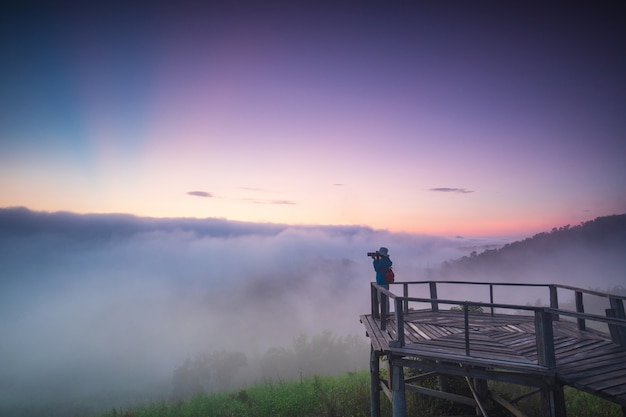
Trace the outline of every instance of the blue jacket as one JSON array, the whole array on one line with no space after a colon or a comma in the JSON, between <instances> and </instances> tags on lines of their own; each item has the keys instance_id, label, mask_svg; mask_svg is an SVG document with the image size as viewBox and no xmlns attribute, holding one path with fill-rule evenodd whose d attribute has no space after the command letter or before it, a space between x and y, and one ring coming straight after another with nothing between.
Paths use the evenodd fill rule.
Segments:
<instances>
[{"instance_id":1,"label":"blue jacket","mask_svg":"<svg viewBox=\"0 0 626 417\"><path fill-rule=\"evenodd\" d=\"M376 273L376 281L378 285L388 285L384 277L384 272L392 266L392 262L389 257L384 257L384 256L379 259L373 261L373 266Z\"/></svg>"}]
</instances>

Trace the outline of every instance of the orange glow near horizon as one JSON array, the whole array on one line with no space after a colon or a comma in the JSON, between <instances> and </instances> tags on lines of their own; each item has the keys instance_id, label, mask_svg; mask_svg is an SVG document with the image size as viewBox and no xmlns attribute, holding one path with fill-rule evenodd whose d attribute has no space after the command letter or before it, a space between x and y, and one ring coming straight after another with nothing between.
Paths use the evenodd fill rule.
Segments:
<instances>
[{"instance_id":1,"label":"orange glow near horizon","mask_svg":"<svg viewBox=\"0 0 626 417\"><path fill-rule=\"evenodd\" d=\"M25 195L24 201L30 204L5 204L4 207L15 206L23 206L31 210L48 212L65 211L81 214L128 214L140 217L163 218L217 218L241 222L287 224L302 226L361 226L398 233L419 234L450 237L462 236L461 237L521 239L543 232L549 232L552 228L564 226L568 224L574 226L594 218L569 219L547 218L519 219L504 219L498 220L483 218L474 218L469 221L459 217L439 218L416 215L413 219L405 217L406 221L399 222L389 218L382 219L375 217L368 222L364 216L356 217L352 221L342 218L327 217L325 221L319 221L320 216L305 219L294 215L281 215L269 204L263 202L249 203L243 205L239 202L221 203L221 209L207 210L201 207L208 199L196 197L187 197L195 203L196 209L187 209L185 215L180 215L180 205L163 203L158 204L158 200L146 201L136 206L136 210L129 210L128 206L122 203L109 203L104 210L97 210L86 202L75 201L72 208L59 206L49 202L29 200ZM284 210L288 212L292 207L285 203Z\"/></svg>"}]
</instances>

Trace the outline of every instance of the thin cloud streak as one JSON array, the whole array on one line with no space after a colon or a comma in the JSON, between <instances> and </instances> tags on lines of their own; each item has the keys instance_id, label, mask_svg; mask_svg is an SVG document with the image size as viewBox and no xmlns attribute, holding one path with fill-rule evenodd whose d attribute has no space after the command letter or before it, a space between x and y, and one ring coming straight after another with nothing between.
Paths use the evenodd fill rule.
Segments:
<instances>
[{"instance_id":1,"label":"thin cloud streak","mask_svg":"<svg viewBox=\"0 0 626 417\"><path fill-rule=\"evenodd\" d=\"M471 190L468 190L464 188L456 188L441 187L437 188L432 188L428 191L441 192L457 193L466 194L472 193L475 191Z\"/></svg>"},{"instance_id":2,"label":"thin cloud streak","mask_svg":"<svg viewBox=\"0 0 626 417\"><path fill-rule=\"evenodd\" d=\"M187 193L187 195L199 197L208 198L214 197L214 195L208 192L202 191L191 191Z\"/></svg>"},{"instance_id":3,"label":"thin cloud streak","mask_svg":"<svg viewBox=\"0 0 626 417\"><path fill-rule=\"evenodd\" d=\"M250 199L244 199L242 200L247 201L253 204L259 204L280 205L296 205L297 203L293 201L289 200L272 200Z\"/></svg>"}]
</instances>

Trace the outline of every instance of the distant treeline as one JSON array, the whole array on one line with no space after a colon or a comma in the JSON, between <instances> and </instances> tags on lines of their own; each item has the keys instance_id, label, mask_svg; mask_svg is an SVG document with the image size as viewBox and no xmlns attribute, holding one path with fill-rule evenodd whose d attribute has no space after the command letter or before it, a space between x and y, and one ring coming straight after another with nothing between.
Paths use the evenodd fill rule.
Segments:
<instances>
[{"instance_id":1,"label":"distant treeline","mask_svg":"<svg viewBox=\"0 0 626 417\"><path fill-rule=\"evenodd\" d=\"M489 279L531 281L535 278L548 282L574 283L587 282L596 286L610 287L624 282L626 275L626 214L602 217L574 226L568 225L537 234L530 238L508 244L496 249L488 249L481 253L474 252L459 259L444 262L439 270L433 271L435 278Z\"/></svg>"},{"instance_id":2,"label":"distant treeline","mask_svg":"<svg viewBox=\"0 0 626 417\"><path fill-rule=\"evenodd\" d=\"M336 336L327 331L310 337L302 335L295 338L291 347L272 347L260 356L252 357L242 352L226 351L203 352L187 359L174 372L172 380L173 390L172 395L173 399L186 399L200 393L217 392L249 385L256 382L279 382L289 380L295 380L314 375L339 375L346 372L364 369L368 364L369 346L363 338L354 335Z\"/></svg>"}]
</instances>

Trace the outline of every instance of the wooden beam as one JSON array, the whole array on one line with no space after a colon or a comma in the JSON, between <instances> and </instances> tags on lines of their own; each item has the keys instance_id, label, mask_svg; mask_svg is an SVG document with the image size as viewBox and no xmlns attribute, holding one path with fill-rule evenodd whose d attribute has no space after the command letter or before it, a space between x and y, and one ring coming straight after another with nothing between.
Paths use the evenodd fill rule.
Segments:
<instances>
[{"instance_id":1,"label":"wooden beam","mask_svg":"<svg viewBox=\"0 0 626 417\"><path fill-rule=\"evenodd\" d=\"M537 310L535 314L536 342L537 346L538 360L539 365L544 366L549 369L554 369L556 366L556 361L554 345L554 341L552 321L552 314L542 310Z\"/></svg>"},{"instance_id":2,"label":"wooden beam","mask_svg":"<svg viewBox=\"0 0 626 417\"><path fill-rule=\"evenodd\" d=\"M392 417L406 417L406 393L404 377L404 370L402 366L392 362L393 373L392 378Z\"/></svg>"},{"instance_id":3,"label":"wooden beam","mask_svg":"<svg viewBox=\"0 0 626 417\"><path fill-rule=\"evenodd\" d=\"M490 312L491 316L494 316L494 309L493 305L494 303L493 288L493 284L489 284L490 300L490 304L492 304L492 306L490 308Z\"/></svg>"},{"instance_id":4,"label":"wooden beam","mask_svg":"<svg viewBox=\"0 0 626 417\"><path fill-rule=\"evenodd\" d=\"M482 368L462 367L457 364L448 364L440 362L437 363L425 361L416 361L404 359L396 362L402 363L404 367L415 369L432 371L443 374L455 376L467 376L473 378L479 378L492 380L539 388L546 388L550 386L551 379L540 375L525 374L514 372L509 372L502 370L489 370Z\"/></svg>"},{"instance_id":5,"label":"wooden beam","mask_svg":"<svg viewBox=\"0 0 626 417\"><path fill-rule=\"evenodd\" d=\"M388 381L384 380L380 380L380 384L379 385L382 391L386 396L391 403L392 401L392 393L388 385Z\"/></svg>"},{"instance_id":6,"label":"wooden beam","mask_svg":"<svg viewBox=\"0 0 626 417\"><path fill-rule=\"evenodd\" d=\"M431 307L432 311L436 312L440 310L439 309L437 301L437 289L436 282L430 282L429 285L430 289Z\"/></svg>"},{"instance_id":7,"label":"wooden beam","mask_svg":"<svg viewBox=\"0 0 626 417\"><path fill-rule=\"evenodd\" d=\"M472 407L476 407L476 402L474 399L470 398L460 395L441 391L427 388L419 386L407 384L406 389L417 393L454 402Z\"/></svg>"},{"instance_id":8,"label":"wooden beam","mask_svg":"<svg viewBox=\"0 0 626 417\"><path fill-rule=\"evenodd\" d=\"M409 284L407 283L403 283L403 289L404 307L404 311L407 312L409 311L409 307L407 297L408 299L408 288Z\"/></svg>"},{"instance_id":9,"label":"wooden beam","mask_svg":"<svg viewBox=\"0 0 626 417\"><path fill-rule=\"evenodd\" d=\"M512 404L500 397L496 394L492 392L490 394L491 398L517 417L528 417L528 416L518 409L512 405Z\"/></svg>"},{"instance_id":10,"label":"wooden beam","mask_svg":"<svg viewBox=\"0 0 626 417\"><path fill-rule=\"evenodd\" d=\"M564 397L563 388L561 385L556 384L549 389L543 389L541 392L542 415L548 417L566 417L566 409Z\"/></svg>"},{"instance_id":11,"label":"wooden beam","mask_svg":"<svg viewBox=\"0 0 626 417\"><path fill-rule=\"evenodd\" d=\"M380 308L378 298L378 292L376 288L372 282L371 284L371 313L372 317L378 318L380 317L379 312L380 312Z\"/></svg>"},{"instance_id":12,"label":"wooden beam","mask_svg":"<svg viewBox=\"0 0 626 417\"><path fill-rule=\"evenodd\" d=\"M403 302L401 299L395 299L395 307L396 329L396 340L399 344L395 347L401 347L405 345L404 323Z\"/></svg>"},{"instance_id":13,"label":"wooden beam","mask_svg":"<svg viewBox=\"0 0 626 417\"><path fill-rule=\"evenodd\" d=\"M583 294L581 291L576 291L575 294L576 311L579 313L584 313ZM586 330L586 323L585 319L581 318L578 318L577 321L578 325L578 329L582 331Z\"/></svg>"},{"instance_id":14,"label":"wooden beam","mask_svg":"<svg viewBox=\"0 0 626 417\"><path fill-rule=\"evenodd\" d=\"M608 326L609 331L611 338L611 339L614 343L619 344L620 342L620 335L618 330L619 330L618 326L609 323ZM612 318L616 318L616 314L615 309L611 308L607 309L605 309L605 313L607 317Z\"/></svg>"},{"instance_id":15,"label":"wooden beam","mask_svg":"<svg viewBox=\"0 0 626 417\"><path fill-rule=\"evenodd\" d=\"M411 357L436 361L441 361L452 362L462 364L467 366L490 367L516 371L527 373L531 373L534 375L543 375L549 377L554 376L555 372L540 365L529 363L522 363L505 360L501 360L490 358L481 358L451 353L447 353L443 351L422 350L412 345L410 348L404 348L392 349L396 353Z\"/></svg>"},{"instance_id":16,"label":"wooden beam","mask_svg":"<svg viewBox=\"0 0 626 417\"><path fill-rule=\"evenodd\" d=\"M406 384L416 382L422 379L441 375L435 372L425 372L425 373L408 378L404 379Z\"/></svg>"},{"instance_id":17,"label":"wooden beam","mask_svg":"<svg viewBox=\"0 0 626 417\"><path fill-rule=\"evenodd\" d=\"M626 319L626 314L623 301L621 298L611 296L609 299L611 308L615 311L615 317L621 319ZM617 334L619 335L619 339L618 344L623 347L626 346L626 327L622 325L620 326L616 326Z\"/></svg>"},{"instance_id":18,"label":"wooden beam","mask_svg":"<svg viewBox=\"0 0 626 417\"><path fill-rule=\"evenodd\" d=\"M550 307L554 309L558 309L559 307L557 288L557 286L555 285L549 285L550 299ZM558 321L559 320L559 316L555 315L553 320Z\"/></svg>"},{"instance_id":19,"label":"wooden beam","mask_svg":"<svg viewBox=\"0 0 626 417\"><path fill-rule=\"evenodd\" d=\"M469 327L469 305L467 304L463 304L464 322L464 327L465 349L465 354L470 357L470 348Z\"/></svg>"},{"instance_id":20,"label":"wooden beam","mask_svg":"<svg viewBox=\"0 0 626 417\"><path fill-rule=\"evenodd\" d=\"M380 358L373 346L371 346L370 359L370 386L371 408L371 417L380 417L380 365L379 360Z\"/></svg>"},{"instance_id":21,"label":"wooden beam","mask_svg":"<svg viewBox=\"0 0 626 417\"><path fill-rule=\"evenodd\" d=\"M479 409L482 414L482 416L487 417L488 415L485 408L482 404L481 399L475 388L472 383L468 377L465 377L466 382L467 382L471 392L474 398L476 403L476 407Z\"/></svg>"}]
</instances>

